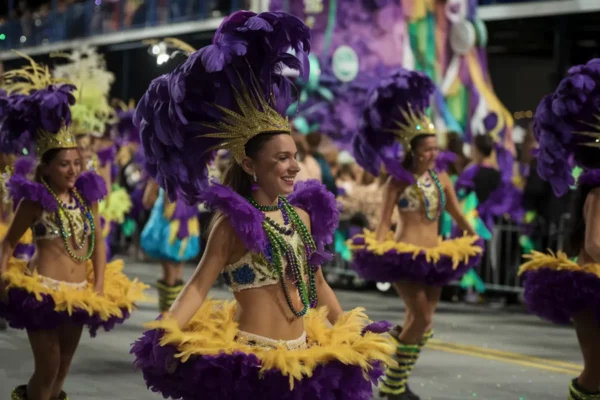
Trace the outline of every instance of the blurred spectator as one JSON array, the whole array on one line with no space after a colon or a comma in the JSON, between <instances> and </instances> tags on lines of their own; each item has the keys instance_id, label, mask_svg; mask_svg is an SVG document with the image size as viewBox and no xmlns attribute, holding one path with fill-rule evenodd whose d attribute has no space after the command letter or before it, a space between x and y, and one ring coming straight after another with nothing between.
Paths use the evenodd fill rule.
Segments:
<instances>
[{"instance_id":1,"label":"blurred spectator","mask_svg":"<svg viewBox=\"0 0 600 400\"><path fill-rule=\"evenodd\" d=\"M321 180L328 190L332 193L337 196L337 186L335 180L328 163L323 154L318 150L321 144L322 136L320 133L311 133L306 136L306 141L308 145L308 152L317 162L320 168L321 172Z\"/></svg>"},{"instance_id":2,"label":"blurred spectator","mask_svg":"<svg viewBox=\"0 0 600 400\"><path fill-rule=\"evenodd\" d=\"M456 132L447 132L447 150L457 155L456 161L449 165L448 171L449 175L459 176L469 161L464 153L463 149L464 145L460 135Z\"/></svg>"},{"instance_id":3,"label":"blurred spectator","mask_svg":"<svg viewBox=\"0 0 600 400\"><path fill-rule=\"evenodd\" d=\"M472 155L473 163L479 165L479 169L473 180L474 186L474 191L480 204L485 203L492 193L495 190L500 186L501 180L501 173L499 172L492 159L494 148L494 142L491 136L487 135L476 135L473 141Z\"/></svg>"},{"instance_id":4,"label":"blurred spectator","mask_svg":"<svg viewBox=\"0 0 600 400\"><path fill-rule=\"evenodd\" d=\"M301 169L297 176L297 181L302 181L310 179L316 179L320 181L322 173L319 164L313 156L309 152L309 147L305 136L297 132L293 132L293 137L297 147L298 154L297 159Z\"/></svg>"}]
</instances>

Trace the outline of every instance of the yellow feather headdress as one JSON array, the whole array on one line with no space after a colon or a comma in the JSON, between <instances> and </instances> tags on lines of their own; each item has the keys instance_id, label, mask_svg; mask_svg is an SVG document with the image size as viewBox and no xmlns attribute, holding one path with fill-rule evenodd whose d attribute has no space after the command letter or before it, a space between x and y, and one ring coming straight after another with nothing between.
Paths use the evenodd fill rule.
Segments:
<instances>
[{"instance_id":1,"label":"yellow feather headdress","mask_svg":"<svg viewBox=\"0 0 600 400\"><path fill-rule=\"evenodd\" d=\"M76 136L90 134L97 136L102 136L107 125L113 122L115 118L114 110L109 106L108 96L115 79L114 74L106 69L106 63L104 57L93 48L85 46L69 54L56 53L51 56L68 59L69 63L54 67L53 73L55 77L68 79L78 88L74 93L78 102L71 109L73 122L72 129Z\"/></svg>"}]
</instances>

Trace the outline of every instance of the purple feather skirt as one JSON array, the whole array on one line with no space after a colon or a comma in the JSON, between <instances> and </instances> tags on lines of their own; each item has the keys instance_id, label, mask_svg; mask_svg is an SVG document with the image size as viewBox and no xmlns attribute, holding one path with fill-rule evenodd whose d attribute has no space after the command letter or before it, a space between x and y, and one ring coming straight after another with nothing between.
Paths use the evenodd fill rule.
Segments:
<instances>
[{"instance_id":1,"label":"purple feather skirt","mask_svg":"<svg viewBox=\"0 0 600 400\"><path fill-rule=\"evenodd\" d=\"M376 242L373 232L365 231L365 235L356 235L349 241L353 256L352 267L363 280L381 282L413 281L433 286L442 286L454 280L460 279L470 269L477 266L481 261L483 250L483 240L475 237L464 237L445 241L436 248L422 249L389 240L381 243ZM427 254L434 255L438 249L440 258L428 257Z\"/></svg>"},{"instance_id":2,"label":"purple feather skirt","mask_svg":"<svg viewBox=\"0 0 600 400\"><path fill-rule=\"evenodd\" d=\"M384 361L376 359L368 360L369 369L365 370L359 365L345 364L333 356L325 362L316 361L316 366L310 375L302 375L302 379L293 379L293 389L290 377L276 368L261 371L261 367L260 350L256 354L252 353L252 347L246 346L239 350L234 341L227 352L217 350L209 354L198 354L207 349L205 345L184 361L174 357L177 353L190 349L189 342L180 347L175 344L160 344L164 331L158 328L147 331L133 346L131 353L136 356L135 364L142 372L147 385L153 392L158 392L165 398L189 400L211 400L255 399L268 400L295 399L368 400L372 398L373 386L383 374ZM378 344L374 345L385 347L386 357L393 352L393 346L382 335L370 334L374 344L377 336ZM279 358L284 357L292 369L300 363L286 359L295 352L311 351L310 350L270 350L283 352ZM222 348L214 342L207 346L214 349ZM308 341L310 345L310 329L307 328ZM338 347L349 348L353 343L347 344ZM320 342L310 346L323 346ZM356 337L360 337L361 333L357 331ZM205 314L204 323L208 322Z\"/></svg>"},{"instance_id":3,"label":"purple feather skirt","mask_svg":"<svg viewBox=\"0 0 600 400\"><path fill-rule=\"evenodd\" d=\"M567 268L557 263L550 263L535 267L530 262L524 264L521 269L521 273L524 279L524 299L529 310L540 317L557 324L565 325L570 324L572 317L581 312L589 310L594 310L600 323L600 267L595 272L591 269L577 268ZM540 254L534 253L533 260L542 258Z\"/></svg>"},{"instance_id":4,"label":"purple feather skirt","mask_svg":"<svg viewBox=\"0 0 600 400\"><path fill-rule=\"evenodd\" d=\"M119 271L122 269L122 260L107 265L105 277L105 296L99 296L93 292L91 283L88 278L88 285L82 288L63 286L56 288L46 287L41 276L36 274L30 275L25 275L26 262L22 260L11 259L5 275L8 286L7 303L0 302L0 318L7 320L11 328L33 330L54 329L63 324L70 323L85 325L89 330L90 334L93 338L99 329L110 330L128 318L134 306L134 302L143 298L143 291L147 286L135 281L131 281Z\"/></svg>"}]
</instances>

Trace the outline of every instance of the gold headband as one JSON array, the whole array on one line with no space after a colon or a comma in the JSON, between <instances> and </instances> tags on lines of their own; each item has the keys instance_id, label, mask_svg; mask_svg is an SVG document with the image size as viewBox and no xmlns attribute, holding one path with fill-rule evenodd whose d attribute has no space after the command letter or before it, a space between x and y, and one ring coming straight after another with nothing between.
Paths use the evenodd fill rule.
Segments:
<instances>
[{"instance_id":1,"label":"gold headband","mask_svg":"<svg viewBox=\"0 0 600 400\"><path fill-rule=\"evenodd\" d=\"M590 147L600 148L600 114L594 115L596 123L590 122L586 122L580 121L594 130L591 131L574 132L575 134L589 137L595 140L591 141L593 142L581 143L578 145Z\"/></svg>"},{"instance_id":2,"label":"gold headband","mask_svg":"<svg viewBox=\"0 0 600 400\"><path fill-rule=\"evenodd\" d=\"M250 90L240 78L241 88L241 94L237 89L233 88L235 100L239 109L237 112L215 104L212 105L224 114L221 121L214 123L204 123L203 126L216 130L214 132L202 135L203 137L221 139L220 143L210 149L210 151L222 149L227 150L231 153L237 163L240 164L246 155L245 150L246 143L254 137L263 133L284 133L291 134L291 128L287 117L283 117L275 110L269 104L259 92L257 78L252 78Z\"/></svg>"},{"instance_id":3,"label":"gold headband","mask_svg":"<svg viewBox=\"0 0 600 400\"><path fill-rule=\"evenodd\" d=\"M37 131L36 150L37 154L40 159L47 151L54 149L71 149L78 148L78 146L74 136L68 127L62 127L57 134L54 134L43 131Z\"/></svg>"},{"instance_id":4,"label":"gold headband","mask_svg":"<svg viewBox=\"0 0 600 400\"><path fill-rule=\"evenodd\" d=\"M424 114L414 112L410 103L408 106L408 111L404 109L400 109L400 112L405 121L403 122L397 121L393 121L396 127L383 130L393 134L403 147L405 153L411 151L411 143L414 138L421 135L436 135L436 131L434 126L430 119Z\"/></svg>"}]
</instances>

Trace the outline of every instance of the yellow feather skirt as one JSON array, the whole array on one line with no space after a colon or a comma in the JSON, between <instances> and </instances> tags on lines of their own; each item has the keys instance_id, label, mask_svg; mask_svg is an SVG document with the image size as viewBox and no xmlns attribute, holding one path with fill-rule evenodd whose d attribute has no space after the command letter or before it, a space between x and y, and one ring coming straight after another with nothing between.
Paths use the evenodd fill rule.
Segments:
<instances>
[{"instance_id":1,"label":"yellow feather skirt","mask_svg":"<svg viewBox=\"0 0 600 400\"><path fill-rule=\"evenodd\" d=\"M31 229L28 229L25 233L21 238L17 246L14 251L13 255L14 257L27 260L31 258L35 250L33 242L33 237ZM4 238L9 229L9 225L4 223L0 222L0 238Z\"/></svg>"},{"instance_id":2,"label":"yellow feather skirt","mask_svg":"<svg viewBox=\"0 0 600 400\"><path fill-rule=\"evenodd\" d=\"M81 285L51 280L35 272L29 272L26 261L12 258L3 276L7 284L8 292L8 303L0 302L0 317L5 318L13 328L33 330L42 329L52 329L64 323L82 324L88 327L91 335L94 336L99 328L108 331L129 317L135 306L135 302L145 298L143 291L149 287L136 279L132 280L122 273L123 265L122 259L114 261L106 265L104 284L104 295L99 295L93 289L94 273L91 261L87 265L87 282Z\"/></svg>"},{"instance_id":3,"label":"yellow feather skirt","mask_svg":"<svg viewBox=\"0 0 600 400\"><path fill-rule=\"evenodd\" d=\"M363 309L356 309L344 314L332 327L327 321L327 308L311 309L304 318L307 341L307 348L290 350L282 343L272 347L260 347L236 340L238 333L238 326L234 319L237 303L233 301L207 300L186 327L182 331L174 319L168 317L146 324L149 329L134 345L132 351L136 358L135 364L143 371L147 384L153 390L174 398L195 399L202 394L202 399L239 399L243 398L278 399L300 399L321 398L352 399L369 398L373 383L381 376L383 365L393 363L390 357L394 352L394 346L389 336L370 332L363 333L363 329L368 321Z\"/></svg>"},{"instance_id":4,"label":"yellow feather skirt","mask_svg":"<svg viewBox=\"0 0 600 400\"><path fill-rule=\"evenodd\" d=\"M385 241L377 241L374 232L365 230L364 234L354 236L349 242L349 247L352 252L353 258L351 266L359 275L364 280L380 282L394 282L404 280L413 281L429 285L444 285L453 280L458 279L472 268L480 263L483 252L483 241L479 238L472 236L466 236L449 240L440 240L437 246L429 248L394 241L391 232Z\"/></svg>"}]
</instances>

